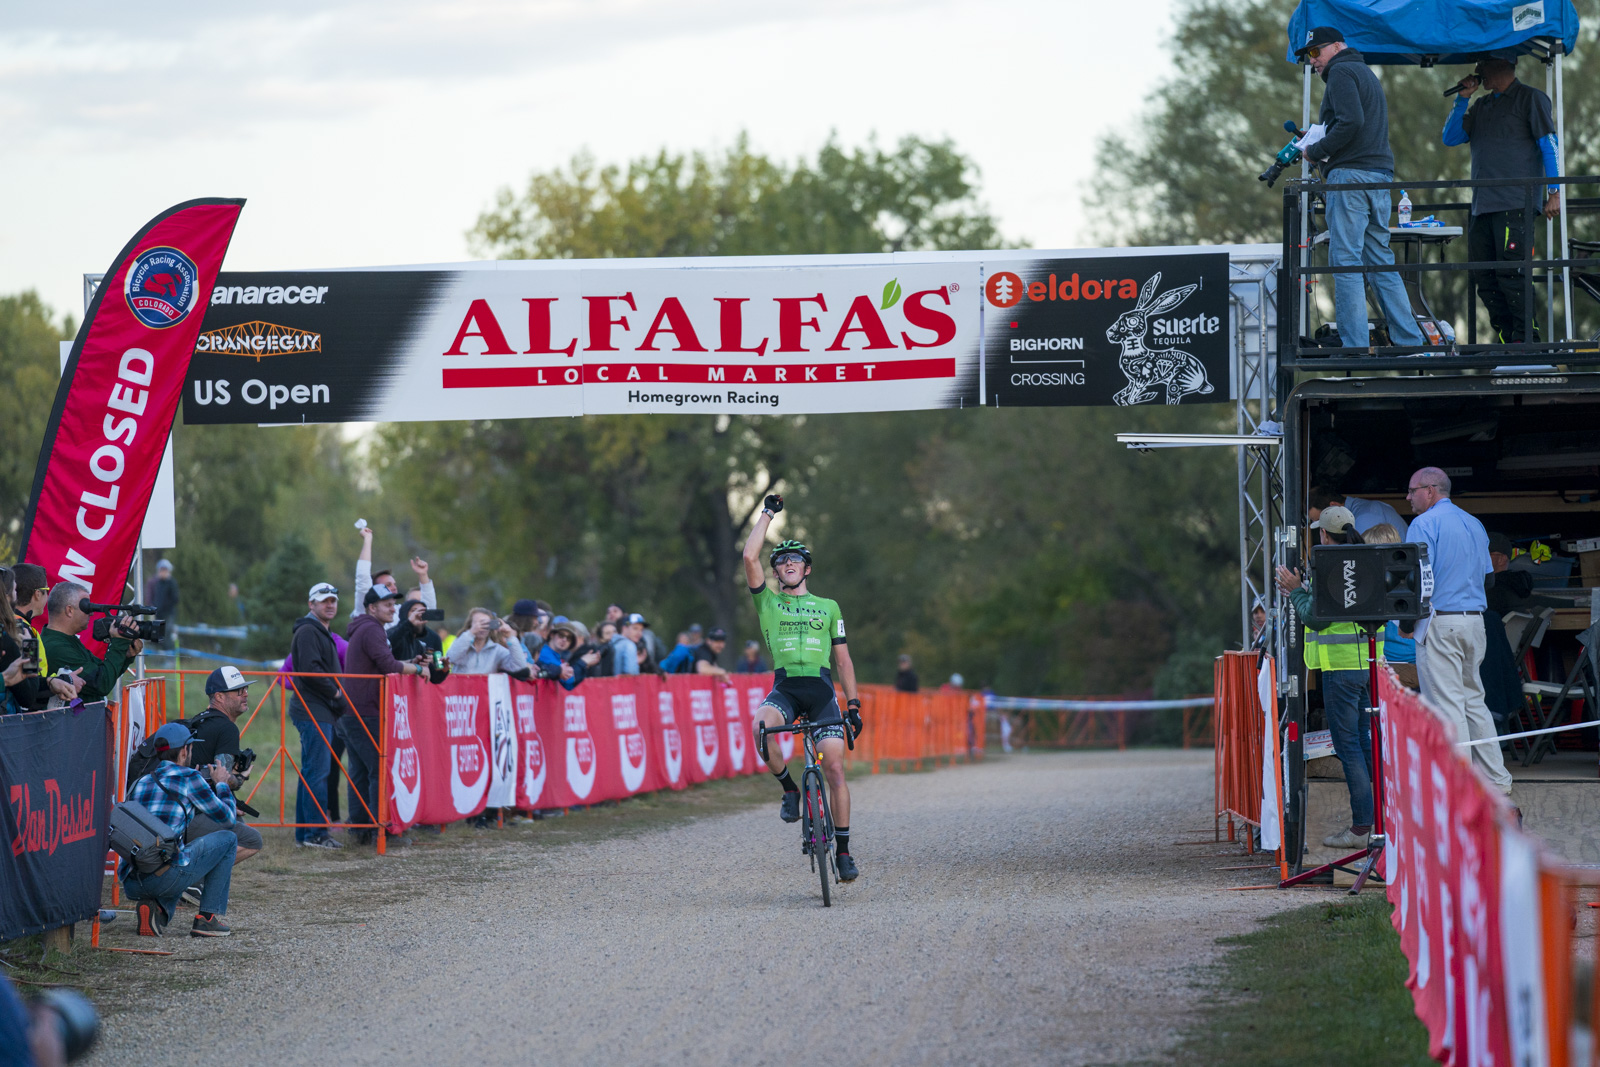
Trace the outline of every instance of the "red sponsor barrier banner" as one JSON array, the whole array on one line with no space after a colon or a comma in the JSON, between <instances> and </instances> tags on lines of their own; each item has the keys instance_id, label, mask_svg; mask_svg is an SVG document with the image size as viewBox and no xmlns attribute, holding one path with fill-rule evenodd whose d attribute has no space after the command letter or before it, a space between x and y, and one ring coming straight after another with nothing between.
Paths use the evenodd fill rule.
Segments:
<instances>
[{"instance_id":1,"label":"red sponsor barrier banner","mask_svg":"<svg viewBox=\"0 0 1600 1067\"><path fill-rule=\"evenodd\" d=\"M476 815L489 806L537 810L584 805L762 770L752 737L752 717L774 682L771 674L731 676L731 680L684 675L592 678L570 693L554 681L520 682L503 675L454 675L438 686L414 677L392 677L389 681L391 709L386 729L391 821L397 830L416 823L444 823ZM786 734L779 744L786 758L793 753L793 742Z\"/></svg>"},{"instance_id":2,"label":"red sponsor barrier banner","mask_svg":"<svg viewBox=\"0 0 1600 1067\"><path fill-rule=\"evenodd\" d=\"M47 426L21 537L24 560L44 567L52 582L69 579L87 587L96 602L119 603L203 319L243 201L212 199L182 203L151 220L121 251L106 273L74 342Z\"/></svg>"},{"instance_id":3,"label":"red sponsor barrier banner","mask_svg":"<svg viewBox=\"0 0 1600 1067\"><path fill-rule=\"evenodd\" d=\"M1409 964L1408 980L1417 1014L1428 1030L1430 1055L1447 1064L1541 1064L1566 1062L1566 1027L1548 1027L1546 964L1570 965L1564 940L1551 940L1541 913L1540 879L1556 871L1556 864L1541 853L1537 840L1521 832L1507 800L1478 777L1455 738L1454 729L1385 669L1380 679L1384 755L1387 894L1394 907L1392 918Z\"/></svg>"}]
</instances>

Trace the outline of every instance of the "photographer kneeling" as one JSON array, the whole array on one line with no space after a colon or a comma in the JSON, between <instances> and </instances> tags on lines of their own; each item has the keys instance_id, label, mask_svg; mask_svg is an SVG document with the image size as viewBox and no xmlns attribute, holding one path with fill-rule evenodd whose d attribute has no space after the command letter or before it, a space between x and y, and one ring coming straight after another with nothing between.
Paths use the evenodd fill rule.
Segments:
<instances>
[{"instance_id":1,"label":"photographer kneeling","mask_svg":"<svg viewBox=\"0 0 1600 1067\"><path fill-rule=\"evenodd\" d=\"M48 622L40 637L45 658L52 676L68 671L77 671L84 683L78 695L86 703L105 700L143 649L143 642L134 638L139 623L125 615L120 615L113 621L104 659L97 657L84 646L78 635L90 626L93 617L81 609L78 603L89 595L89 589L72 582L61 582L50 589L47 602Z\"/></svg>"},{"instance_id":2,"label":"photographer kneeling","mask_svg":"<svg viewBox=\"0 0 1600 1067\"><path fill-rule=\"evenodd\" d=\"M151 737L163 760L131 787L127 799L138 802L185 839L196 817L207 816L222 828L190 841L180 851L177 859L143 875L125 858L118 866L118 876L129 899L138 902L138 933L143 936L162 936L186 888L198 884L203 888L190 936L227 936L231 931L224 920L238 839L233 829L237 822L236 807L228 784L232 768L219 763L198 770L190 766L194 736L183 723L168 723Z\"/></svg>"}]
</instances>

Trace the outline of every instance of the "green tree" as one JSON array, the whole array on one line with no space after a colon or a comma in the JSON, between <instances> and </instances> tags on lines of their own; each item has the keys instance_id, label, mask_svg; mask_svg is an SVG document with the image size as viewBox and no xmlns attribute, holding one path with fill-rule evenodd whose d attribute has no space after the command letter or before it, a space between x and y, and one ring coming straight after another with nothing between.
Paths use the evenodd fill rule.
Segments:
<instances>
[{"instance_id":1,"label":"green tree","mask_svg":"<svg viewBox=\"0 0 1600 1067\"><path fill-rule=\"evenodd\" d=\"M326 569L304 537L295 532L284 537L270 555L249 570L241 590L253 628L243 650L246 654L259 658L269 657L280 658L287 654L294 620L306 613L306 592L316 583L327 579Z\"/></svg>"},{"instance_id":2,"label":"green tree","mask_svg":"<svg viewBox=\"0 0 1600 1067\"><path fill-rule=\"evenodd\" d=\"M20 545L21 527L30 498L42 440L59 381L59 342L71 336L72 322L58 327L50 310L32 290L19 294L0 297L0 547L4 561L13 560Z\"/></svg>"}]
</instances>

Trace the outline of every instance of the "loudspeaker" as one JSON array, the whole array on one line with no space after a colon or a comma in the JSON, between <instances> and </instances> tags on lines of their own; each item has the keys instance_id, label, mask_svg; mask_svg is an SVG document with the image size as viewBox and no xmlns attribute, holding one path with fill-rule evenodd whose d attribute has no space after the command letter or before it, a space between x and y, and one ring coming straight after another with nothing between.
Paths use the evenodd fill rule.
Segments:
<instances>
[{"instance_id":1,"label":"loudspeaker","mask_svg":"<svg viewBox=\"0 0 1600 1067\"><path fill-rule=\"evenodd\" d=\"M1398 544L1348 545L1323 545L1312 548L1311 568L1314 612L1320 619L1351 622L1414 621L1429 615L1432 590L1432 571L1424 544Z\"/></svg>"}]
</instances>

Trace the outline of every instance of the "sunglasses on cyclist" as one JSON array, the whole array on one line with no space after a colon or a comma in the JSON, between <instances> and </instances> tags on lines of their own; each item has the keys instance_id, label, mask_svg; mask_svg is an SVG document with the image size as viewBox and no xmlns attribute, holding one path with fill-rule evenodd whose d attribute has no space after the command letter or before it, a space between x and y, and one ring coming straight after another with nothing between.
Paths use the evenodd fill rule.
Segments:
<instances>
[{"instance_id":1,"label":"sunglasses on cyclist","mask_svg":"<svg viewBox=\"0 0 1600 1067\"><path fill-rule=\"evenodd\" d=\"M1305 50L1303 54L1308 60L1312 60L1319 58L1324 46L1314 46Z\"/></svg>"},{"instance_id":2,"label":"sunglasses on cyclist","mask_svg":"<svg viewBox=\"0 0 1600 1067\"><path fill-rule=\"evenodd\" d=\"M783 565L791 562L804 564L804 557L796 553L787 553L776 557L773 561L773 566Z\"/></svg>"}]
</instances>

